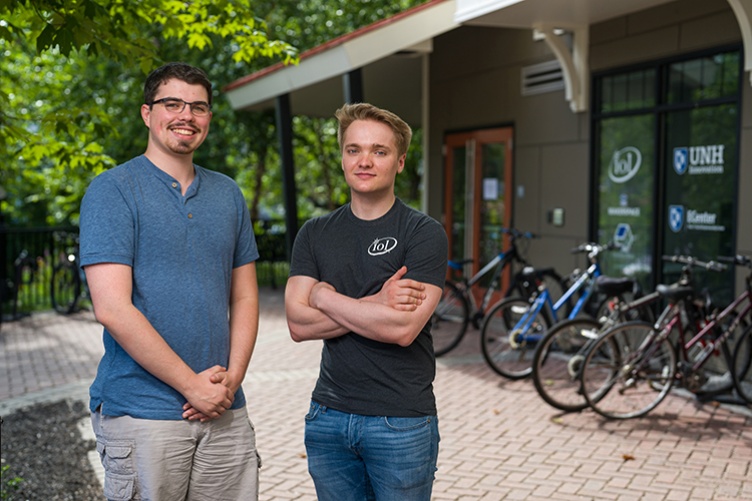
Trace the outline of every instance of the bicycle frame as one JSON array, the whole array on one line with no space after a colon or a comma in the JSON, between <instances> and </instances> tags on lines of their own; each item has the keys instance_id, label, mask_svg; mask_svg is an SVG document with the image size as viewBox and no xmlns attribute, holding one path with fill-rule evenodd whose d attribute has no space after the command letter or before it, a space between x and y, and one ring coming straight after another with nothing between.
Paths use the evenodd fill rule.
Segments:
<instances>
[{"instance_id":1,"label":"bicycle frame","mask_svg":"<svg viewBox=\"0 0 752 501\"><path fill-rule=\"evenodd\" d=\"M659 342L667 338L675 328L678 336L675 345L681 348L677 363L690 361L689 350L700 342L703 337L718 325L720 321L735 312L736 308L747 299L747 304L739 313L734 315L732 322L710 343L704 346L700 354L689 367L690 372L698 371L708 360L712 354L721 348L743 319L752 309L752 293L747 289L720 313L706 322L706 323L692 339L686 342L686 332L684 324L681 320L682 311L686 311L686 307L680 306L679 302L667 306L661 314L654 326L653 335L647 337L634 354L643 354L650 355L642 359L649 360L652 355L651 349ZM631 372L640 372L641 363L631 367Z\"/></svg>"},{"instance_id":2,"label":"bicycle frame","mask_svg":"<svg viewBox=\"0 0 752 501\"><path fill-rule=\"evenodd\" d=\"M744 318L752 311L752 294L749 289L745 289L737 298L720 313L709 321L692 339L687 342L682 344L682 355L684 360L688 360L688 350L698 343L700 339L718 325L720 321L729 316L740 305L746 300L746 306L738 313L733 318L731 322L714 341L703 348L703 353L690 368L694 371L699 369L705 363L712 353L719 349L736 329Z\"/></svg>"},{"instance_id":3,"label":"bicycle frame","mask_svg":"<svg viewBox=\"0 0 752 501\"><path fill-rule=\"evenodd\" d=\"M542 338L542 334L528 334L537 315L546 308L547 313L551 316L552 324L558 322L557 312L566 304L570 298L584 287L584 291L576 303L568 317L570 319L574 318L580 313L591 296L595 288L595 278L601 275L600 265L596 262L590 265L586 271L580 275L577 279L554 305L547 288L543 288L539 294L511 331L509 336L514 337L517 333L522 333L528 341L537 341Z\"/></svg>"},{"instance_id":4,"label":"bicycle frame","mask_svg":"<svg viewBox=\"0 0 752 501\"><path fill-rule=\"evenodd\" d=\"M480 270L470 278L462 281L466 295L471 307L471 314L484 310L490 301L492 296L496 289L495 284L497 282L502 271L511 261L516 259L524 262L517 252L516 248L513 244L509 250L500 252ZM478 283L490 270L494 270L493 273L492 286L488 287L483 296L480 305L476 302L474 294L470 292L472 287ZM451 260L447 263L450 268L461 271L465 263Z\"/></svg>"}]
</instances>

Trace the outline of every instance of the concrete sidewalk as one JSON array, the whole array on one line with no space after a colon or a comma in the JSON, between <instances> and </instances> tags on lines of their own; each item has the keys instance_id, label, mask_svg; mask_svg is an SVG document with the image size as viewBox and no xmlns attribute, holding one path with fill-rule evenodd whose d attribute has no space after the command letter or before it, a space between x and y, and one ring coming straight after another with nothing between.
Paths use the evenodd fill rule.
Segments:
<instances>
[{"instance_id":1,"label":"concrete sidewalk","mask_svg":"<svg viewBox=\"0 0 752 501\"><path fill-rule=\"evenodd\" d=\"M505 381L488 368L479 353L479 333L471 329L460 347L438 361L436 385L442 439L433 500L668 500L752 500L752 414L745 408L700 402L682 395L672 395L644 419L615 422L605 420L590 411L562 415L541 401L530 381ZM262 312L258 342L244 386L264 465L261 471L261 499L265 501L292 500L315 500L315 490L307 473L302 422L317 375L321 343L315 342L296 344L290 340L284 317L282 290L262 290ZM0 332L0 416L34 403L70 398L85 399L102 350L101 329L89 312L66 317L47 312L2 325Z\"/></svg>"}]
</instances>

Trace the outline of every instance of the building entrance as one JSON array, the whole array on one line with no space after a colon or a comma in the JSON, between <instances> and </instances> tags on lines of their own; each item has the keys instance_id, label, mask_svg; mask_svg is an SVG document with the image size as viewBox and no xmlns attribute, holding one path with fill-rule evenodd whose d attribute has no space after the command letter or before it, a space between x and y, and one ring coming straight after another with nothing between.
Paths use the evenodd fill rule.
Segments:
<instances>
[{"instance_id":1,"label":"building entrance","mask_svg":"<svg viewBox=\"0 0 752 501\"><path fill-rule=\"evenodd\" d=\"M503 127L450 134L445 137L445 227L449 242L450 259L473 259L472 269L466 271L474 273L495 256L505 244L500 228L509 226L512 220L512 184L513 164L512 146L513 128Z\"/></svg>"}]
</instances>

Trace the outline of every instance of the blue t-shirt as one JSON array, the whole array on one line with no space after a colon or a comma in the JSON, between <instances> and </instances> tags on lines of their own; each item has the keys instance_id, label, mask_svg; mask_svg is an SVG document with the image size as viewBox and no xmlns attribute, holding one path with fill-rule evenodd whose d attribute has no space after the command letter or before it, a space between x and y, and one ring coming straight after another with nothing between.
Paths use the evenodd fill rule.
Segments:
<instances>
[{"instance_id":1,"label":"blue t-shirt","mask_svg":"<svg viewBox=\"0 0 752 501\"><path fill-rule=\"evenodd\" d=\"M195 166L195 178L184 196L178 182L143 156L139 156L96 177L86 191L80 210L80 254L82 266L100 263L117 263L131 266L133 275L132 303L141 311L170 346L197 373L215 365L228 366L230 349L229 304L232 269L255 261L259 257L248 210L242 193L235 182L225 175ZM185 399L181 394L143 369L118 344L105 328L103 337L105 352L90 390L90 407L93 412L101 405L102 414L117 416L124 415L147 419L180 420ZM244 393L239 389L232 408L245 406Z\"/></svg>"}]
</instances>

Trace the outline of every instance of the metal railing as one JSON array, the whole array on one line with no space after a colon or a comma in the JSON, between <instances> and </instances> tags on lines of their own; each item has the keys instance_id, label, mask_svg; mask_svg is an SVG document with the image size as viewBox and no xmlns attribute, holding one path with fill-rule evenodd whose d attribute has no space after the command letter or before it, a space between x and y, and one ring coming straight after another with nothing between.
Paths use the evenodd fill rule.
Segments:
<instances>
[{"instance_id":1,"label":"metal railing","mask_svg":"<svg viewBox=\"0 0 752 501\"><path fill-rule=\"evenodd\" d=\"M6 321L16 319L35 311L47 310L52 308L50 287L53 267L61 255L68 254L78 233L78 227L26 228L14 228L0 227L0 312ZM256 262L259 285L276 288L285 284L289 270L285 247L285 234L266 230L267 225L257 225L255 232L261 258Z\"/></svg>"}]
</instances>

